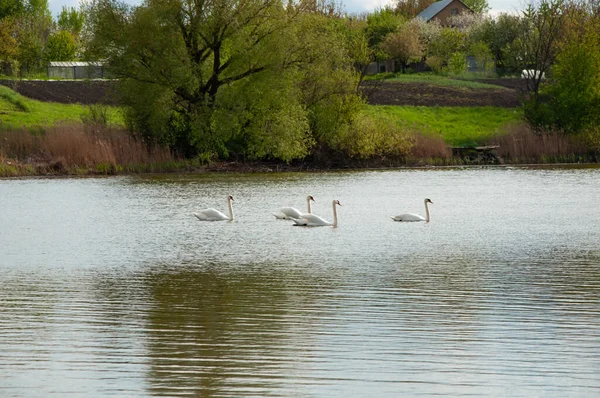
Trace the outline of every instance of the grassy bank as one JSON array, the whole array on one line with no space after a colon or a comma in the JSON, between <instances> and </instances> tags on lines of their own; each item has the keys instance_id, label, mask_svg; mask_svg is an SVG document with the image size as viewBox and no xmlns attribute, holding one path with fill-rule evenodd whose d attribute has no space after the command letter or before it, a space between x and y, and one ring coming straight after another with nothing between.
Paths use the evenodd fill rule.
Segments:
<instances>
[{"instance_id":1,"label":"grassy bank","mask_svg":"<svg viewBox=\"0 0 600 398\"><path fill-rule=\"evenodd\" d=\"M460 87L478 89L505 89L504 87L491 83L486 83L481 81L480 76L472 75L465 75L464 77L458 78L450 77L441 75L437 75L431 72L426 72L424 73L412 73L408 74L394 73L384 73L365 77L365 81L380 80L384 80L392 82L409 83L417 83L451 87ZM473 80L475 77L477 81Z\"/></svg>"},{"instance_id":2,"label":"grassy bank","mask_svg":"<svg viewBox=\"0 0 600 398\"><path fill-rule=\"evenodd\" d=\"M445 143L451 146L469 146L482 145L509 125L522 121L522 112L518 109L487 107L429 107L387 106L369 106L367 112L376 115L387 115L394 119L399 126L416 130L428 135L442 138Z\"/></svg>"},{"instance_id":3,"label":"grassy bank","mask_svg":"<svg viewBox=\"0 0 600 398\"><path fill-rule=\"evenodd\" d=\"M279 162L231 162L206 164L196 160L178 158L167 148L149 147L129 134L123 127L122 115L118 108L56 104L30 100L5 87L0 87L0 177L31 175L80 175L213 170L261 171L270 170L311 170L330 167L340 168L463 165L501 161L509 163L597 162L600 146L600 136L567 136L562 134L533 132L522 120L520 109L493 107L453 107L367 106L364 111L367 120L379 120L382 133L386 127L396 124L408 151L403 153L402 157L382 155L369 158L340 156L326 152L323 158L294 162L290 165ZM496 158L486 159L453 156L450 146L476 146L497 145Z\"/></svg>"},{"instance_id":4,"label":"grassy bank","mask_svg":"<svg viewBox=\"0 0 600 398\"><path fill-rule=\"evenodd\" d=\"M106 106L95 106L91 107L75 104L61 104L49 102L43 102L34 100L24 97L7 87L0 85L0 129L4 130L15 129L38 129L40 126L49 127L62 123L82 122L82 118L90 117L90 113L102 113L106 118L108 124L116 126L123 125L123 117L119 108Z\"/></svg>"}]
</instances>

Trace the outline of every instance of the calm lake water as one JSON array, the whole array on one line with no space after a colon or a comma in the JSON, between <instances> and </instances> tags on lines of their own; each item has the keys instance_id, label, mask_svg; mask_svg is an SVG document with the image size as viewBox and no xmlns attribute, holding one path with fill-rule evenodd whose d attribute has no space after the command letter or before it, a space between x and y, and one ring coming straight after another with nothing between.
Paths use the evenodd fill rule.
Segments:
<instances>
[{"instance_id":1,"label":"calm lake water","mask_svg":"<svg viewBox=\"0 0 600 398\"><path fill-rule=\"evenodd\" d=\"M600 397L600 168L483 168L463 169L342 172L299 174L191 174L101 178L0 180L0 397L140 396L263 397L390 397L419 395L541 397ZM302 228L272 216L282 205L305 209L308 193L317 199L312 212L332 221L331 200L340 199L339 227ZM191 213L210 206L226 212L226 195L234 195L235 222L199 222ZM395 223L389 217L406 212L424 213L423 198L431 198L431 223Z\"/></svg>"}]
</instances>

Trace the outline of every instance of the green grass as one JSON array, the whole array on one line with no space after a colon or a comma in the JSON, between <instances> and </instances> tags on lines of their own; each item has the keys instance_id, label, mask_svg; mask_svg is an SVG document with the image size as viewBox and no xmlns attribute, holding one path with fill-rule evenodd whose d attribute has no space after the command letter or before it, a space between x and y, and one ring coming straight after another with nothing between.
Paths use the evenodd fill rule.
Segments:
<instances>
[{"instance_id":1,"label":"green grass","mask_svg":"<svg viewBox=\"0 0 600 398\"><path fill-rule=\"evenodd\" d=\"M478 107L426 107L404 106L368 106L367 111L375 116L379 115L391 117L399 126L420 131L425 134L440 135L448 145L461 146L480 145L506 125L522 120L522 112L520 108Z\"/></svg>"},{"instance_id":2,"label":"green grass","mask_svg":"<svg viewBox=\"0 0 600 398\"><path fill-rule=\"evenodd\" d=\"M0 126L3 128L30 128L38 126L43 126L47 127L66 122L81 122L82 115L86 115L89 111L87 106L75 104L64 104L49 102L43 102L30 99L22 96L5 86L0 86ZM124 125L122 111L117 107L107 107L107 111L109 115L109 124L118 125Z\"/></svg>"},{"instance_id":3,"label":"green grass","mask_svg":"<svg viewBox=\"0 0 600 398\"><path fill-rule=\"evenodd\" d=\"M389 82L410 83L419 83L443 86L460 87L478 89L498 89L505 90L506 88L497 85L462 79L430 73L421 73L405 74L397 73L395 74L380 74L366 77L365 80L385 80Z\"/></svg>"}]
</instances>

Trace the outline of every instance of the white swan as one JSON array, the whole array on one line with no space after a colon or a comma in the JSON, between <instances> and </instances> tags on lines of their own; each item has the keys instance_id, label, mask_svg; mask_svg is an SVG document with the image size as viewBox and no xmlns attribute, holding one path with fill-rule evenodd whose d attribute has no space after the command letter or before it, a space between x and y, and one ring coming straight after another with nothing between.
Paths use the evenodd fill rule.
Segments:
<instances>
[{"instance_id":1,"label":"white swan","mask_svg":"<svg viewBox=\"0 0 600 398\"><path fill-rule=\"evenodd\" d=\"M430 215L428 207L428 203L434 204L433 203L430 199L425 199L424 201L426 214L426 218L423 217L419 215L410 213L406 214L403 214L392 217L393 221L404 222L420 222L425 221L427 224L430 220Z\"/></svg>"},{"instance_id":2,"label":"white swan","mask_svg":"<svg viewBox=\"0 0 600 398\"><path fill-rule=\"evenodd\" d=\"M199 220L204 221L223 221L227 220L232 222L234 218L232 207L233 198L230 194L227 198L227 202L229 214L229 216L227 216L221 212L213 208L204 209L197 213L193 213Z\"/></svg>"},{"instance_id":3,"label":"white swan","mask_svg":"<svg viewBox=\"0 0 600 398\"><path fill-rule=\"evenodd\" d=\"M301 218L304 214L297 209L292 207L284 207L280 209L280 213L271 213L278 219L285 219L287 220L292 219L296 219ZM310 195L306 197L307 203L307 214L311 214L311 201L315 201L313 196Z\"/></svg>"},{"instance_id":4,"label":"white swan","mask_svg":"<svg viewBox=\"0 0 600 398\"><path fill-rule=\"evenodd\" d=\"M333 200L332 203L333 216L334 220L333 223L329 222L318 216L311 214L305 214L301 216L301 217L297 219L293 219L295 226L310 226L308 227L317 226L328 226L337 227L338 221L336 207L336 205L342 206L339 200Z\"/></svg>"}]
</instances>

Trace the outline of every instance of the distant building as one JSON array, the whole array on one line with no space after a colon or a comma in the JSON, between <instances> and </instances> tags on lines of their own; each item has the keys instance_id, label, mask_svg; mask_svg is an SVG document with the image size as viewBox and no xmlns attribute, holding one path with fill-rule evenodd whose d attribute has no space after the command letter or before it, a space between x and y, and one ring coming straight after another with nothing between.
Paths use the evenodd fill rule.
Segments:
<instances>
[{"instance_id":1,"label":"distant building","mask_svg":"<svg viewBox=\"0 0 600 398\"><path fill-rule=\"evenodd\" d=\"M452 16L459 15L466 12L473 13L471 9L460 0L442 0L434 3L417 15L417 17L427 22L434 20L439 21L442 26L449 26L448 19Z\"/></svg>"},{"instance_id":2,"label":"distant building","mask_svg":"<svg viewBox=\"0 0 600 398\"><path fill-rule=\"evenodd\" d=\"M474 12L460 0L442 0L432 4L415 17L428 22L435 20L439 22L441 26L452 26L447 20L452 16L459 15L467 12L472 13ZM370 63L365 74L369 75L390 72L396 72L400 66L392 59L388 59ZM413 63L410 68L418 72L430 70L423 60L417 63ZM468 71L477 71L479 70L473 57L467 58Z\"/></svg>"},{"instance_id":3,"label":"distant building","mask_svg":"<svg viewBox=\"0 0 600 398\"><path fill-rule=\"evenodd\" d=\"M47 68L47 74L49 78L76 79L98 79L107 77L102 62L76 62L72 61L64 62L60 62L50 62Z\"/></svg>"}]
</instances>

